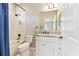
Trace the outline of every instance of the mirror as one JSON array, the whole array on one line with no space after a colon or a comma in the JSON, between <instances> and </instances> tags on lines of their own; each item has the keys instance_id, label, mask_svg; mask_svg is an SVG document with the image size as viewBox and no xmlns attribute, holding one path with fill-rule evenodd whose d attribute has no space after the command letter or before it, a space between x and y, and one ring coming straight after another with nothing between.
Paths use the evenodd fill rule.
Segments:
<instances>
[{"instance_id":1,"label":"mirror","mask_svg":"<svg viewBox=\"0 0 79 59\"><path fill-rule=\"evenodd\" d=\"M40 29L41 32L47 31L50 32L60 32L60 27L61 29L60 22L60 15L61 13L57 10L51 10L53 11L48 11L40 12L39 19L40 23L40 27L39 25Z\"/></svg>"},{"instance_id":2,"label":"mirror","mask_svg":"<svg viewBox=\"0 0 79 59\"><path fill-rule=\"evenodd\" d=\"M53 17L46 17L44 20L44 27L46 31L50 31L55 30L55 18Z\"/></svg>"}]
</instances>

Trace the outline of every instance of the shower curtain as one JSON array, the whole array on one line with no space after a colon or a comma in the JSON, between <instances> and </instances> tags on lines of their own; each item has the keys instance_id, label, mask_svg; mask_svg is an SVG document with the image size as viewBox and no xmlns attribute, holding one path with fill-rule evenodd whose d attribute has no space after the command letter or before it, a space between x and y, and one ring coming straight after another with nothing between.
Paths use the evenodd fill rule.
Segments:
<instances>
[{"instance_id":1,"label":"shower curtain","mask_svg":"<svg viewBox=\"0 0 79 59\"><path fill-rule=\"evenodd\" d=\"M8 25L9 27L8 18L8 3L0 3L0 56L9 56L10 55L9 48L9 28Z\"/></svg>"}]
</instances>

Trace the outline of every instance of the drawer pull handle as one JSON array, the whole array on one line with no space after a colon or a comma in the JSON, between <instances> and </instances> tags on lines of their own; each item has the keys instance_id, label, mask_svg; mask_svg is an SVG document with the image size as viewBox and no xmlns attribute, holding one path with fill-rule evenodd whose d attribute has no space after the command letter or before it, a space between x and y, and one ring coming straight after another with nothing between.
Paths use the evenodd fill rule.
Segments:
<instances>
[{"instance_id":1,"label":"drawer pull handle","mask_svg":"<svg viewBox=\"0 0 79 59\"><path fill-rule=\"evenodd\" d=\"M41 44L44 46L46 46L46 44Z\"/></svg>"}]
</instances>

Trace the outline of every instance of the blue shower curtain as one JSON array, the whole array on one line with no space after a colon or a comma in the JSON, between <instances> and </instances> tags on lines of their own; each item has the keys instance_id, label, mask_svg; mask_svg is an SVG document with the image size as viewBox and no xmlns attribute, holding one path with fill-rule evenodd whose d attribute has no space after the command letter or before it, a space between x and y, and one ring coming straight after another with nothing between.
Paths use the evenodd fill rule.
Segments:
<instances>
[{"instance_id":1,"label":"blue shower curtain","mask_svg":"<svg viewBox=\"0 0 79 59\"><path fill-rule=\"evenodd\" d=\"M10 55L9 50L9 29L8 24L9 26L8 19L8 3L0 3L0 56L9 56Z\"/></svg>"}]
</instances>

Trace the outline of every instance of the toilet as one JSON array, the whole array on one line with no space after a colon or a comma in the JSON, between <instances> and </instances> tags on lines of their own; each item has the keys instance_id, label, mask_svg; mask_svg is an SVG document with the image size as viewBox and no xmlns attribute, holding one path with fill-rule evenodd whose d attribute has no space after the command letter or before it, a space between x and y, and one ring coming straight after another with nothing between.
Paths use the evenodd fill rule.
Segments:
<instances>
[{"instance_id":1,"label":"toilet","mask_svg":"<svg viewBox=\"0 0 79 59\"><path fill-rule=\"evenodd\" d=\"M33 36L27 35L26 38L26 42L32 43Z\"/></svg>"},{"instance_id":2,"label":"toilet","mask_svg":"<svg viewBox=\"0 0 79 59\"><path fill-rule=\"evenodd\" d=\"M18 48L18 55L23 56L28 56L32 54L32 52L30 50L30 45L32 42L33 36L26 36L26 42L19 45Z\"/></svg>"}]
</instances>

